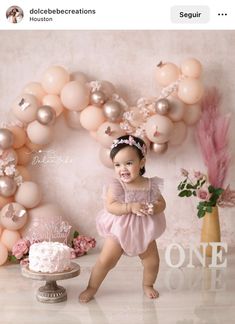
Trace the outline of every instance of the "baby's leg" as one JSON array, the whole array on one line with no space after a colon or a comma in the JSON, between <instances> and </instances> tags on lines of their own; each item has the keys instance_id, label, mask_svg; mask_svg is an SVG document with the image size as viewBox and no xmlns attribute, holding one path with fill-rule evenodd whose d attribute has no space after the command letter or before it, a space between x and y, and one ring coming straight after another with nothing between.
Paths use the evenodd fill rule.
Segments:
<instances>
[{"instance_id":1,"label":"baby's leg","mask_svg":"<svg viewBox=\"0 0 235 324\"><path fill-rule=\"evenodd\" d=\"M105 241L103 248L94 267L93 267L92 271L87 288L80 294L79 298L80 302L84 302L85 303L91 300L97 291L99 287L109 271L116 265L121 256L123 252L123 251L119 243L115 240L111 238L107 238Z\"/></svg>"},{"instance_id":2,"label":"baby's leg","mask_svg":"<svg viewBox=\"0 0 235 324\"><path fill-rule=\"evenodd\" d=\"M159 256L156 241L152 241L145 252L139 255L140 258L144 267L143 278L143 290L147 297L152 298L157 298L159 295L158 291L153 288L153 286L156 280L159 268Z\"/></svg>"}]
</instances>

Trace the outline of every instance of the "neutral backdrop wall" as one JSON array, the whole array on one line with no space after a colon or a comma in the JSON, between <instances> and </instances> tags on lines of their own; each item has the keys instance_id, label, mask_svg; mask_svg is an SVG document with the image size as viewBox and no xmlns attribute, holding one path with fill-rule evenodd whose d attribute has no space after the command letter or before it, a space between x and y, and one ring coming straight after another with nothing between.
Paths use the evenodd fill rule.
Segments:
<instances>
[{"instance_id":1,"label":"neutral backdrop wall","mask_svg":"<svg viewBox=\"0 0 235 324\"><path fill-rule=\"evenodd\" d=\"M179 64L188 57L196 57L202 62L204 69L203 79L206 86L217 86L223 94L222 112L232 114L231 137L230 145L231 150L235 139L234 124L235 97L234 93L235 83L235 31L0 31L0 60L1 64L0 77L0 118L2 122L8 120L12 101L21 91L24 85L31 81L39 81L44 70L51 65L60 64L64 66L71 72L82 71L92 80L109 80L115 85L118 91L130 104L134 104L139 97L156 96L159 92L154 76L156 64L161 60L173 62ZM95 226L95 216L102 207L101 194L103 181L112 176L112 170L105 168L100 162L98 156L99 146L88 134L85 130L77 131L68 128L62 117L55 127L55 134L54 141L46 150L52 150L57 158L52 162L42 163L29 166L34 180L41 184L43 192L43 202L56 202L60 205L69 221L82 233L96 237L100 248L102 241L98 236ZM181 146L169 149L167 153L159 157L150 154L147 164L147 176L157 175L165 179L165 185L163 194L167 202L166 214L167 222L167 229L165 233L159 240L159 246L164 247L171 242L177 242L186 246L190 243L199 242L201 221L196 218L196 200L178 198L176 188L180 178L180 168L205 171L205 167L198 147L194 137L194 129L190 128L187 139ZM227 241L231 245L235 245L235 222L234 209L220 209L220 216L223 241ZM234 159L232 159L227 182L235 189Z\"/></svg>"}]
</instances>

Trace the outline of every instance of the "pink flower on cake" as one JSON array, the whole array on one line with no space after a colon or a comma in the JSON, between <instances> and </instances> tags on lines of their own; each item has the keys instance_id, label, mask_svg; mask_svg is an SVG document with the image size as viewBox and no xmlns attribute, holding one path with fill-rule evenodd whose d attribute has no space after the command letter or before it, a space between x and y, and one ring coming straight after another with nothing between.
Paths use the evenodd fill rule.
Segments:
<instances>
[{"instance_id":1,"label":"pink flower on cake","mask_svg":"<svg viewBox=\"0 0 235 324\"><path fill-rule=\"evenodd\" d=\"M16 259L20 260L25 255L28 253L30 245L30 241L25 239L21 239L16 242L17 243L13 246L12 251L12 255L15 256Z\"/></svg>"}]
</instances>

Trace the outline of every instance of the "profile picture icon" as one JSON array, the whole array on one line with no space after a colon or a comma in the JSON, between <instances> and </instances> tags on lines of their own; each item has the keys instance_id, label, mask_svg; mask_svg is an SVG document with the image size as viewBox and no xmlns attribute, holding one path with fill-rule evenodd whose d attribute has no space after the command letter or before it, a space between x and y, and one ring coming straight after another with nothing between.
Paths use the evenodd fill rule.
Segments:
<instances>
[{"instance_id":1,"label":"profile picture icon","mask_svg":"<svg viewBox=\"0 0 235 324\"><path fill-rule=\"evenodd\" d=\"M8 8L6 12L6 17L9 22L14 23L18 23L23 19L24 15L23 10L18 6L12 6Z\"/></svg>"}]
</instances>

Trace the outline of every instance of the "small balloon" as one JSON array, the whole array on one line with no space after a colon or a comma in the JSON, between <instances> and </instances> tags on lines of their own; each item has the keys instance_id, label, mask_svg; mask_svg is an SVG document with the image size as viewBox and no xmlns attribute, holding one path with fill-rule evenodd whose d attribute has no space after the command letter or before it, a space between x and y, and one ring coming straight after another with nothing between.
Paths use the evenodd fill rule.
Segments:
<instances>
[{"instance_id":1,"label":"small balloon","mask_svg":"<svg viewBox=\"0 0 235 324\"><path fill-rule=\"evenodd\" d=\"M55 111L57 116L61 115L64 110L64 108L61 101L60 97L57 95L50 94L43 97L42 104L48 106L52 107Z\"/></svg>"},{"instance_id":2,"label":"small balloon","mask_svg":"<svg viewBox=\"0 0 235 324\"><path fill-rule=\"evenodd\" d=\"M0 128L0 149L6 149L10 148L13 144L14 138L13 133L8 129L4 128Z\"/></svg>"},{"instance_id":3,"label":"small balloon","mask_svg":"<svg viewBox=\"0 0 235 324\"><path fill-rule=\"evenodd\" d=\"M7 176L1 176L0 179L0 195L2 195L4 197L8 197L12 196L15 192L17 188L17 186L14 180L11 178Z\"/></svg>"},{"instance_id":4,"label":"small balloon","mask_svg":"<svg viewBox=\"0 0 235 324\"><path fill-rule=\"evenodd\" d=\"M202 67L201 62L194 58L189 58L191 59L188 59L181 64L181 68L182 74L188 77L197 78L199 78L201 74L202 71Z\"/></svg>"},{"instance_id":5,"label":"small balloon","mask_svg":"<svg viewBox=\"0 0 235 324\"><path fill-rule=\"evenodd\" d=\"M168 144L167 142L165 143L160 143L162 144L156 143L151 143L151 151L152 151L157 154L162 154L166 152L168 148Z\"/></svg>"},{"instance_id":6,"label":"small balloon","mask_svg":"<svg viewBox=\"0 0 235 324\"><path fill-rule=\"evenodd\" d=\"M186 78L180 82L178 90L178 96L184 103L189 104L194 104L198 102L202 97L203 93L203 86L200 80L191 78Z\"/></svg>"},{"instance_id":7,"label":"small balloon","mask_svg":"<svg viewBox=\"0 0 235 324\"><path fill-rule=\"evenodd\" d=\"M44 125L50 125L54 123L55 122L56 114L55 110L51 107L47 105L46 105L39 107L39 108L37 112L37 118L38 122L39 122Z\"/></svg>"},{"instance_id":8,"label":"small balloon","mask_svg":"<svg viewBox=\"0 0 235 324\"><path fill-rule=\"evenodd\" d=\"M164 63L160 62L157 66L156 77L158 83L162 86L167 86L178 79L180 74L179 68L174 64L169 62L168 63Z\"/></svg>"},{"instance_id":9,"label":"small balloon","mask_svg":"<svg viewBox=\"0 0 235 324\"><path fill-rule=\"evenodd\" d=\"M169 111L170 107L169 102L167 99L161 99L156 102L155 103L155 110L158 114L162 115L166 115Z\"/></svg>"},{"instance_id":10,"label":"small balloon","mask_svg":"<svg viewBox=\"0 0 235 324\"><path fill-rule=\"evenodd\" d=\"M66 108L65 113L65 118L66 122L69 127L74 129L78 129L78 130L82 128L80 120L80 116L81 112L78 111L68 110Z\"/></svg>"},{"instance_id":11,"label":"small balloon","mask_svg":"<svg viewBox=\"0 0 235 324\"><path fill-rule=\"evenodd\" d=\"M109 121L113 122L118 121L121 117L123 112L123 108L121 104L120 103L116 101L110 101L112 100L108 101L103 105L103 108L104 114Z\"/></svg>"},{"instance_id":12,"label":"small balloon","mask_svg":"<svg viewBox=\"0 0 235 324\"><path fill-rule=\"evenodd\" d=\"M7 229L12 230L17 230L21 228L26 224L27 218L27 213L23 206L19 204L14 202L6 205L3 207L0 213L1 224Z\"/></svg>"},{"instance_id":13,"label":"small balloon","mask_svg":"<svg viewBox=\"0 0 235 324\"><path fill-rule=\"evenodd\" d=\"M91 104L92 104L96 105L100 107L101 106L105 103L106 98L105 94L101 91L95 91L91 93L90 100Z\"/></svg>"},{"instance_id":14,"label":"small balloon","mask_svg":"<svg viewBox=\"0 0 235 324\"><path fill-rule=\"evenodd\" d=\"M42 79L42 85L44 90L49 94L60 94L60 92L66 83L68 83L70 78L69 73L61 66L50 66L44 73Z\"/></svg>"}]
</instances>

